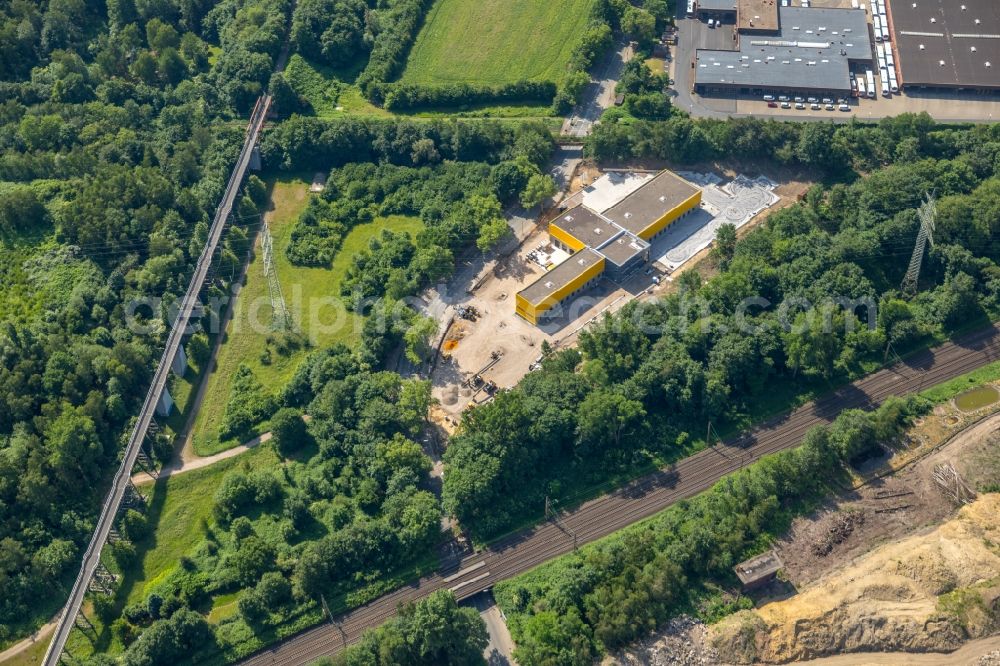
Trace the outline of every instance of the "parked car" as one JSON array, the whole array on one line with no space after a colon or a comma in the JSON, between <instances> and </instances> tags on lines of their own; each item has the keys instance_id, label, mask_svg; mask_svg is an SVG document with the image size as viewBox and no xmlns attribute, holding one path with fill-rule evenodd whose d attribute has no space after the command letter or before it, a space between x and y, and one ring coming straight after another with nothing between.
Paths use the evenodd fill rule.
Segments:
<instances>
[{"instance_id":1,"label":"parked car","mask_svg":"<svg viewBox=\"0 0 1000 666\"><path fill-rule=\"evenodd\" d=\"M775 97L772 95L764 95L762 100L770 102L775 100Z\"/></svg>"},{"instance_id":2,"label":"parked car","mask_svg":"<svg viewBox=\"0 0 1000 666\"><path fill-rule=\"evenodd\" d=\"M832 104L833 102L833 100L829 98L823 98L822 101L823 104Z\"/></svg>"},{"instance_id":3,"label":"parked car","mask_svg":"<svg viewBox=\"0 0 1000 666\"><path fill-rule=\"evenodd\" d=\"M834 108L833 104L829 103L824 105L825 110L831 111L835 109Z\"/></svg>"},{"instance_id":4,"label":"parked car","mask_svg":"<svg viewBox=\"0 0 1000 666\"><path fill-rule=\"evenodd\" d=\"M821 108L820 104L816 103L812 103L809 107L813 110L820 110Z\"/></svg>"},{"instance_id":5,"label":"parked car","mask_svg":"<svg viewBox=\"0 0 1000 666\"><path fill-rule=\"evenodd\" d=\"M797 96L793 98L795 102L800 103L805 101L804 98Z\"/></svg>"},{"instance_id":6,"label":"parked car","mask_svg":"<svg viewBox=\"0 0 1000 666\"><path fill-rule=\"evenodd\" d=\"M805 109L805 104L801 102L796 102L795 104L795 108L799 110Z\"/></svg>"},{"instance_id":7,"label":"parked car","mask_svg":"<svg viewBox=\"0 0 1000 666\"><path fill-rule=\"evenodd\" d=\"M810 103L810 104L814 104L818 102L819 101L817 98L813 97L808 97L806 101Z\"/></svg>"},{"instance_id":8,"label":"parked car","mask_svg":"<svg viewBox=\"0 0 1000 666\"><path fill-rule=\"evenodd\" d=\"M784 109L788 109L791 108L791 104L789 102L785 101L783 102L782 102L780 106Z\"/></svg>"},{"instance_id":9,"label":"parked car","mask_svg":"<svg viewBox=\"0 0 1000 666\"><path fill-rule=\"evenodd\" d=\"M778 106L777 102L771 101L767 103L767 106L771 108L777 108Z\"/></svg>"},{"instance_id":10,"label":"parked car","mask_svg":"<svg viewBox=\"0 0 1000 666\"><path fill-rule=\"evenodd\" d=\"M789 101L789 97L785 95L781 95L778 97L778 101L785 102Z\"/></svg>"},{"instance_id":11,"label":"parked car","mask_svg":"<svg viewBox=\"0 0 1000 666\"><path fill-rule=\"evenodd\" d=\"M709 19L707 24L709 28L714 28L715 26L715 20L713 19Z\"/></svg>"},{"instance_id":12,"label":"parked car","mask_svg":"<svg viewBox=\"0 0 1000 666\"><path fill-rule=\"evenodd\" d=\"M851 108L848 104L842 104L839 106L839 110L843 112L848 112L852 109Z\"/></svg>"}]
</instances>

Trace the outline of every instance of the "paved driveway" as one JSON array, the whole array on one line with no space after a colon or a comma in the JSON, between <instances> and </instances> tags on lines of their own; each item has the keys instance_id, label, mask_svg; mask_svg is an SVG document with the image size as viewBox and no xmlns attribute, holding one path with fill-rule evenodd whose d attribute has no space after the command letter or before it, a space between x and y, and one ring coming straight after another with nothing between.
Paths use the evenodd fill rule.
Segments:
<instances>
[{"instance_id":1,"label":"paved driveway","mask_svg":"<svg viewBox=\"0 0 1000 666\"><path fill-rule=\"evenodd\" d=\"M489 643L484 652L484 656L489 666L517 666L512 655L515 645L507 627L506 622L490 591L487 591L477 595L471 599L471 604L480 614L486 625L489 636Z\"/></svg>"},{"instance_id":2,"label":"paved driveway","mask_svg":"<svg viewBox=\"0 0 1000 666\"><path fill-rule=\"evenodd\" d=\"M608 54L598 66L592 79L583 92L581 101L564 122L562 128L562 135L584 137L588 135L593 125L600 117L605 109L609 108L614 102L615 94L614 90L626 64L632 57L634 49L626 42Z\"/></svg>"}]
</instances>

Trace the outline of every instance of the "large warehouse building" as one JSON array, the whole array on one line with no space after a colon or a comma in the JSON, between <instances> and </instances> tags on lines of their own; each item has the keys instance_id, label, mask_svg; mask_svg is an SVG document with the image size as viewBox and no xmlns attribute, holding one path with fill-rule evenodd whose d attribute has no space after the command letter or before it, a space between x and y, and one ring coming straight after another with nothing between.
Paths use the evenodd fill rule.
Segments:
<instances>
[{"instance_id":1,"label":"large warehouse building","mask_svg":"<svg viewBox=\"0 0 1000 666\"><path fill-rule=\"evenodd\" d=\"M516 314L536 325L553 313L556 306L582 291L603 276L619 281L649 260L650 243L674 223L699 206L702 191L670 171L663 171L623 197L609 200L595 197L566 211L548 225L552 245L571 255L516 295Z\"/></svg>"},{"instance_id":2,"label":"large warehouse building","mask_svg":"<svg viewBox=\"0 0 1000 666\"><path fill-rule=\"evenodd\" d=\"M919 87L984 90L1000 90L1000 2L993 0L897 0L886 4L894 38L893 44L901 83L904 88Z\"/></svg>"},{"instance_id":3,"label":"large warehouse building","mask_svg":"<svg viewBox=\"0 0 1000 666\"><path fill-rule=\"evenodd\" d=\"M700 94L724 93L761 94L782 92L839 96L849 95L851 91L850 66L857 64L871 64L873 58L871 41L865 11L858 9L836 9L793 7L773 7L773 3L750 7L741 1L738 14L739 44L737 50L716 50L698 49L696 58L695 89Z\"/></svg>"}]
</instances>

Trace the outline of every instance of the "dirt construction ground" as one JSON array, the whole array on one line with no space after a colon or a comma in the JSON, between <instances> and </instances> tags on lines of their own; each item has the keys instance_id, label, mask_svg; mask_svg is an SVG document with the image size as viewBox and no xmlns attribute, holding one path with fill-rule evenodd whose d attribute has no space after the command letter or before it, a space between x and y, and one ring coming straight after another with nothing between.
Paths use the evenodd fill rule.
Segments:
<instances>
[{"instance_id":1,"label":"dirt construction ground","mask_svg":"<svg viewBox=\"0 0 1000 666\"><path fill-rule=\"evenodd\" d=\"M811 514L797 519L776 548L784 563L780 581L754 596L757 611L739 613L710 628L690 618L675 618L652 637L604 660L604 665L665 665L745 663L803 663L836 666L868 664L1000 666L1000 494L983 492L1000 484L1000 404L965 413L949 402L917 422L908 432L903 449L886 459L875 460L859 473L854 488L847 489ZM962 508L932 480L937 467L950 464L959 472L967 486L980 493L977 501Z\"/></svg>"},{"instance_id":2,"label":"dirt construction ground","mask_svg":"<svg viewBox=\"0 0 1000 666\"><path fill-rule=\"evenodd\" d=\"M606 279L600 280L569 305L562 316L541 326L535 326L515 315L515 294L544 273L542 267L526 258L528 252L549 242L545 222L548 218L544 216L513 253L485 265L474 275L460 272L443 293L435 293L430 300L441 307L427 308L439 321L444 332L439 357L431 375L434 397L439 401L432 413L432 420L447 432L452 432L465 408L490 400L487 391L470 386L469 381L479 373L484 383L493 382L499 390L514 386L541 355L543 340L558 349L574 345L580 331L589 323L606 312L614 312L635 298L654 297L671 292L673 278L665 275L660 285L652 285L652 276L640 271L626 284L618 285ZM781 198L778 203L758 215L740 230L741 236L775 211L793 203L808 189L810 182L801 173L783 170L765 175L780 184L774 192ZM583 161L573 171L569 191L572 195L601 176L602 171L589 161ZM695 170L716 172L729 181L742 165L745 173L759 175L750 165L703 164ZM673 275L695 268L707 279L713 272L706 249L693 257ZM670 165L658 163L624 164L615 167L658 170ZM471 320L455 316L459 306L473 306L478 314ZM559 212L549 210L549 217Z\"/></svg>"}]
</instances>

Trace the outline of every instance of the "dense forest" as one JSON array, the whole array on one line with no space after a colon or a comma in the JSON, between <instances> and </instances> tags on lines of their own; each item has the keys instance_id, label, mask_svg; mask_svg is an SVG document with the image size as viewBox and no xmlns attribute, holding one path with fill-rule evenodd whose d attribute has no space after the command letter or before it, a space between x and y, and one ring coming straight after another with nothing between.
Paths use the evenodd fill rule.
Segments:
<instances>
[{"instance_id":1,"label":"dense forest","mask_svg":"<svg viewBox=\"0 0 1000 666\"><path fill-rule=\"evenodd\" d=\"M63 597L91 528L124 432L146 388L166 327L169 303L183 291L242 139L242 128L227 121L246 111L266 85L284 35L288 3L256 0L109 0L106 4L71 0L32 2L0 1L0 377L0 646L49 614ZM136 335L126 324L125 304L141 297L163 298L163 310L145 308L136 314L153 325L154 335ZM219 260L220 268L235 264L245 251L240 230L234 229ZM255 216L257 206L244 197L239 212Z\"/></svg>"},{"instance_id":2,"label":"dense forest","mask_svg":"<svg viewBox=\"0 0 1000 666\"><path fill-rule=\"evenodd\" d=\"M486 252L509 238L502 207L516 201L531 207L553 192L545 167L554 146L546 127L530 123L288 118L268 129L260 151L270 172L331 171L327 186L298 219L285 255L297 264L329 266L350 228L380 215L419 216L420 234L385 233L353 257L341 294L352 307L373 314L356 346L314 350L286 386L264 386L243 368L237 373L224 427L238 437L267 419L273 434L273 467L233 466L208 498L212 519L198 526L198 542L137 603L95 594L92 607L130 666L203 658L234 659L322 618L319 594L340 609L363 604L431 562L445 512L479 539L488 539L540 515L545 495L569 498L575 490L689 450L709 418L721 427L743 423L774 403L861 374L884 358L990 316L1000 305L1000 131L995 127L939 127L923 116L905 116L875 125L690 120L664 106L655 93L664 81L631 64L623 83L630 113L599 125L586 150L599 160L660 159L679 164L768 155L778 164L809 168L825 179L804 198L740 240L717 244L718 275L705 282L684 276L679 293L604 321L582 335L579 349L551 354L519 387L468 413L447 453L443 505L427 490L430 461L417 443L430 402L429 385L380 370L383 361L420 323L412 311L388 329L379 325L403 298L449 275L463 253ZM503 90L402 88L396 81L430 0L105 0L0 0L0 647L44 623L64 598L167 331L171 305L183 292L243 137L244 116L270 86L282 119L303 106L273 69L287 35L299 53L337 69L354 68L368 98L397 109L524 95L551 98L556 113L569 109L616 30L648 41L670 13L662 0L599 2L564 81ZM890 438L909 407L870 419L853 413L799 451L782 455L673 513L628 556L648 562L664 551L678 556L656 581L604 562L601 548L564 579L581 585L559 599L530 585L509 589L525 663L545 663L550 652L586 658L663 619L681 601L661 588L723 569L780 519L782 508L813 493L788 479L851 459L860 443ZM362 641L336 663L479 663L483 627L447 595L436 595ZM829 295L877 303L876 327L865 327L860 310L840 311L831 330L788 334L773 307L749 314L759 333L741 336L734 327L740 302L759 295L775 305L794 296L815 304L794 314L797 324L819 317ZM268 195L262 179L250 177L216 263L218 277L236 274ZM938 194L937 230L918 295L897 291L917 226L914 209L928 190ZM108 564L122 572L137 562L136 543L152 537L144 514L130 509L118 521L123 538L106 549ZM718 540L707 526L732 524L735 515L749 517L712 559L690 545L687 530ZM235 612L217 622L205 619L211 601L232 597ZM151 297L157 304L134 313L152 336L128 326L130 302ZM200 364L210 348L203 334L192 338L189 356ZM653 600L634 592L637 579L664 593ZM222 295L233 286L216 276L206 295ZM161 436L152 453L166 460L171 442Z\"/></svg>"},{"instance_id":3,"label":"dense forest","mask_svg":"<svg viewBox=\"0 0 1000 666\"><path fill-rule=\"evenodd\" d=\"M879 444L893 444L912 416L926 408L920 398L905 400L891 399L875 412L846 411L831 426L811 429L800 447L769 456L717 482L711 489L636 525L515 579L498 584L495 591L516 643L515 658L525 666L583 666L592 663L604 651L621 647L644 636L681 610L695 608L710 622L737 608L736 597L725 598L716 583L733 580L732 567L747 556L764 548L769 539L785 529L791 516L813 506L845 471L850 460Z\"/></svg>"},{"instance_id":4,"label":"dense forest","mask_svg":"<svg viewBox=\"0 0 1000 666\"><path fill-rule=\"evenodd\" d=\"M924 117L908 116L884 121L878 126L773 123L741 120L723 123L677 119L597 132L588 149L602 155L609 135L617 132L631 143L633 154L675 157L677 127L701 136L703 154L767 154L813 164L815 150L835 151L852 135L856 167L875 166L866 176L812 187L802 203L777 211L739 242L719 243L715 253L720 273L703 284L695 271L681 274L679 292L655 301L630 306L582 332L578 350L553 355L512 390L466 414L445 455L444 508L478 539L489 539L542 514L545 497L566 497L643 465L684 454L711 422L721 431L785 406L799 394L820 390L871 370L891 351L898 353L984 319L1000 306L1000 177L1000 127L937 128ZM898 291L917 233L916 208L928 191L939 196L935 244L923 266L921 289L913 298ZM846 151L841 159L822 162L850 170Z\"/></svg>"},{"instance_id":5,"label":"dense forest","mask_svg":"<svg viewBox=\"0 0 1000 666\"><path fill-rule=\"evenodd\" d=\"M179 566L156 582L141 601L126 606L117 620L107 599L107 619L125 651L126 664L164 664L185 648L179 639L163 639L161 634L178 622L177 614L204 607L214 596L237 595L237 613L215 626L205 625L195 651L204 658L240 659L277 637L321 620L320 595L343 607L355 606L382 594L398 572L426 557L441 537L439 502L426 488L431 463L416 441L430 403L430 383L400 378L397 374L372 370L359 360L355 352L341 345L312 353L280 395L271 395L259 384L240 394L244 402L267 400L283 406L271 418L274 447L285 463L276 467L245 465L225 473L212 499L212 522L201 529L202 538L183 556ZM112 546L116 558L135 556L126 540ZM301 416L305 410L310 416L308 426ZM125 552L119 553L117 545L126 544Z\"/></svg>"}]
</instances>

